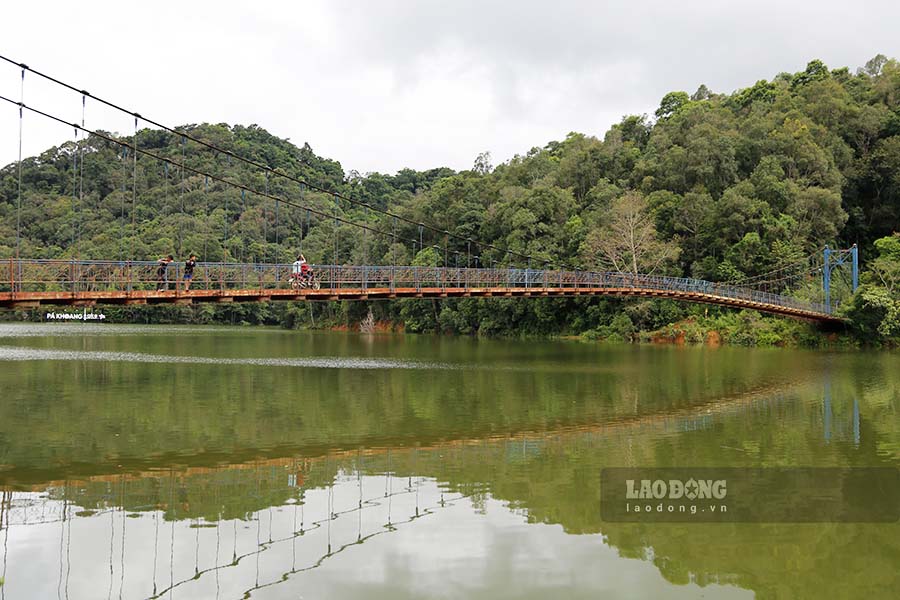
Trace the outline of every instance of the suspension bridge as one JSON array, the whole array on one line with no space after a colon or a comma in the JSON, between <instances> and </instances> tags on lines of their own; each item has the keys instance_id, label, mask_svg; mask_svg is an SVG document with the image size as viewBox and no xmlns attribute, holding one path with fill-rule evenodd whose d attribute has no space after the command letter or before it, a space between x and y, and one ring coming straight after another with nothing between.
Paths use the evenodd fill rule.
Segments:
<instances>
[{"instance_id":1,"label":"suspension bridge","mask_svg":"<svg viewBox=\"0 0 900 600\"><path fill-rule=\"evenodd\" d=\"M605 296L661 298L741 308L821 322L841 322L826 304L800 301L789 296L738 286L684 278L584 271L400 266L314 266L319 289L292 289L290 264L230 264L200 263L195 267L191 290L182 290L183 266L174 264L167 268L162 290L159 286L156 262L125 262L42 260L10 260L0 270L8 270L4 279L9 291L0 292L0 306L8 308L35 308L46 305L93 306L99 304L187 304L209 302L225 302L366 300L410 298ZM175 289L168 289L170 280Z\"/></svg>"},{"instance_id":2,"label":"suspension bridge","mask_svg":"<svg viewBox=\"0 0 900 600\"><path fill-rule=\"evenodd\" d=\"M818 251L807 257L739 281L721 282L643 274L586 270L481 241L388 210L276 168L216 144L185 128L175 129L1 55L0 61L20 70L19 100L0 94L0 100L18 109L19 155L17 166L16 236L14 255L0 260L0 308L23 309L56 306L223 303L234 302L370 300L405 298L523 298L594 296L657 298L752 310L826 324L842 323L832 289L835 272L853 271L843 290L855 291L858 284L858 248ZM143 173L154 169L164 172L167 195L171 170L175 171L183 213L186 176L240 193L240 213L226 204L222 237L214 253L205 248L204 259L220 253L221 261L197 263L189 290L184 286L184 264L174 263L163 267L134 255L141 239L137 221L139 156ZM66 257L22 257L22 141L26 114L73 129L76 140L70 164L72 239ZM118 258L87 259L80 254L78 213L85 204L85 152L90 138L120 148L122 168ZM279 259L279 215L291 210L300 229L295 246L301 252L314 224L330 226L330 248L317 247L316 286L298 290L291 280L292 267ZM26 74L79 97L80 121L60 117L25 102ZM85 127L87 101L126 116L134 122L134 137L124 138ZM273 216L274 248L269 260L259 260L259 252L249 253L243 213L249 201L262 207L263 247L270 245L269 224ZM141 147L141 123L180 141L180 156L166 156L149 143ZM255 171L261 184L224 175L210 167L220 155ZM414 258L429 250L430 266L402 264L397 248L410 246ZM348 229L357 232L353 242L341 241L341 231ZM209 238L209 204L204 209Z\"/></svg>"}]
</instances>

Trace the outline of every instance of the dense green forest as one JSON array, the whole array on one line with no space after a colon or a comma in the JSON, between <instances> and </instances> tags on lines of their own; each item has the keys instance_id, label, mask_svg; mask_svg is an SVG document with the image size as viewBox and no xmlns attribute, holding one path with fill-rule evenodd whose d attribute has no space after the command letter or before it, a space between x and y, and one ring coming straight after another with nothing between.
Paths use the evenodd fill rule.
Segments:
<instances>
[{"instance_id":1,"label":"dense green forest","mask_svg":"<svg viewBox=\"0 0 900 600\"><path fill-rule=\"evenodd\" d=\"M900 62L878 55L854 73L847 68L832 69L815 59L801 73L782 73L726 95L701 87L692 94L678 90L665 95L654 115L627 115L601 137L574 132L494 167L488 154L479 155L470 171L404 169L394 175L346 173L339 164L254 126L188 125L178 129L215 146L310 183L312 187L270 174L165 131L146 129L136 134L139 148L173 160L174 166L144 155L134 156L95 135L24 160L20 255L27 258L150 259L171 253L181 260L193 251L204 261L291 261L300 248L313 264L472 264L517 264L504 249L531 256L536 269L544 264L680 275L723 281L762 274L831 246L859 245L865 267L860 292L843 306L861 340L891 340L900 334L900 193ZM413 300L321 306L291 305L127 308L134 319L206 322L218 320L289 325L356 324L372 309L375 319L402 324L407 331L497 335L585 335L596 338L628 339L643 331L670 331L687 323L688 340L701 341L709 330L717 330L727 343L815 343L823 339L812 327L783 320L669 302L575 298L530 300L492 299ZM17 164L0 169L0 256L15 255L18 189ZM336 199L331 191L451 232L450 237L385 217L374 210ZM183 159L187 166L283 199L280 203L177 167ZM303 210L299 204L397 236L368 232ZM644 241L633 248L619 243L617 234L630 227ZM492 246L467 247L466 237Z\"/></svg>"}]
</instances>

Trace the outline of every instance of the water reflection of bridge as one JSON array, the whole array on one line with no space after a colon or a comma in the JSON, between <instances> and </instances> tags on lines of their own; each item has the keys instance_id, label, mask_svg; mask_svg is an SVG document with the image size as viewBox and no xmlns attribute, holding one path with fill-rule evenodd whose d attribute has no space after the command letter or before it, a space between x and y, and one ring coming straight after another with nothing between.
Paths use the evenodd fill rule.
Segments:
<instances>
[{"instance_id":1,"label":"water reflection of bridge","mask_svg":"<svg viewBox=\"0 0 900 600\"><path fill-rule=\"evenodd\" d=\"M282 445L271 450L246 449L238 448L228 455L199 453L193 450L182 452L180 448L169 448L167 455L154 458L151 464L153 468L174 468L201 471L217 464L254 464L261 458L273 459L277 464L282 457L304 456L311 457L349 453L354 455L361 446L368 454L385 452L387 448L400 448L411 445L423 450L458 445L465 446L492 441L504 441L510 438L559 436L592 433L603 435L628 435L633 432L683 431L707 427L711 419L746 410L755 402L778 395L782 395L812 384L812 375L800 375L803 379L779 380L750 388L742 388L730 393L650 412L642 412L636 396L633 412L609 414L604 420L570 420L559 422L541 422L538 426L514 425L495 432L478 431L471 437L440 437L433 434L421 434L413 440L403 436L380 437L376 436L361 438L350 447L304 446ZM67 465L59 463L49 468L36 469L32 466L20 469L14 465L0 466L0 486L12 484L21 489L34 484L40 486L64 484L63 474L70 479L91 478L109 474L116 478L123 472L130 473L147 471L147 460L131 460L126 456L117 456L114 461ZM188 453L191 458L184 462Z\"/></svg>"},{"instance_id":2,"label":"water reflection of bridge","mask_svg":"<svg viewBox=\"0 0 900 600\"><path fill-rule=\"evenodd\" d=\"M577 442L592 448L599 441L618 447L636 435L666 435L705 431L734 416L782 410L794 397L783 388L765 388L662 415L647 415L600 425L573 425L548 431L449 441L425 447L387 448L335 452L313 457L271 459L212 468L199 467L99 476L80 481L59 481L37 487L31 492L3 492L0 515L4 541L3 567L7 568L9 549L34 536L58 548L56 564L43 566L45 571L56 574L55 585L60 597L77 597L87 573L94 587L102 578L109 596L162 598L176 594L211 598L225 588L232 597L237 588L247 596L288 580L362 544L408 526L465 498L476 506L493 490L489 473L502 464L509 468ZM838 440L848 432L834 424L848 416L832 408L831 395L824 395L829 410L821 412L825 435ZM16 560L7 587L11 595L16 588ZM858 415L854 420L854 443L859 444ZM140 581L152 581L152 586L141 588ZM523 500L506 497L517 507ZM33 536L27 530L41 530Z\"/></svg>"},{"instance_id":3,"label":"water reflection of bridge","mask_svg":"<svg viewBox=\"0 0 900 600\"><path fill-rule=\"evenodd\" d=\"M50 582L16 580L16 563L0 592L28 589L33 593L51 589L60 597L100 597L95 593L102 587L110 597L170 598L175 593L197 597L234 597L239 588L244 597L320 566L323 562L354 547L407 526L452 505L464 495L451 492L420 476L399 476L389 471L380 476L363 475L358 463L354 472L340 470L321 488L303 483L304 462L296 460L292 468L258 465L253 469L216 469L188 480L179 472L162 476L89 482L48 489L46 494L4 492L0 504L0 524L4 533L3 572L7 570L10 546L29 535L22 530L42 528L41 537L56 543L57 564L44 569L56 576L51 587ZM258 489L252 500L269 506L235 516L231 515L245 485L234 486L235 474L251 477L242 483ZM163 492L165 497L147 505L148 487ZM212 486L214 499L203 497L204 489ZM142 580L152 580L152 589L140 589ZM229 571L239 573L237 588ZM319 477L315 467L305 476ZM79 595L89 588L93 593Z\"/></svg>"}]
</instances>

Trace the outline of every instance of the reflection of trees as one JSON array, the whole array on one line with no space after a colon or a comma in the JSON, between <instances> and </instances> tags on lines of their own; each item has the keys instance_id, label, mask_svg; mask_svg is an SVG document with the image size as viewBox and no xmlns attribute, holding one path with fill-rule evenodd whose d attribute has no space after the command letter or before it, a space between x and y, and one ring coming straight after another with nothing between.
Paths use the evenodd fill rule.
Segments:
<instances>
[{"instance_id":1,"label":"reflection of trees","mask_svg":"<svg viewBox=\"0 0 900 600\"><path fill-rule=\"evenodd\" d=\"M760 382L787 381L781 358L765 353L738 355L722 352L711 370L701 352L675 357L653 350L635 353L628 367L606 364L610 357L602 348L596 356L597 366L581 363L570 365L564 356L537 357L523 369L513 354L506 369L481 370L476 368L418 371L323 369L311 374L305 370L234 364L225 370L215 365L116 363L21 362L14 370L0 372L0 389L11 390L11 397L0 405L0 466L0 485L9 482L23 484L164 466L205 466L296 454L320 455L334 448L383 447L435 443L448 439L481 437L613 421L636 416L679 410L758 388ZM127 339L111 338L100 342L87 338L85 350L134 351ZM142 339L141 351L155 354L178 354L170 340ZM271 341L250 338L241 352L258 356L272 352ZM137 391L133 397L123 397L118 382L126 382ZM197 354L214 355L222 351L214 346L196 348ZM802 355L792 366L801 373L809 366ZM475 350L465 361L469 366L484 358ZM447 359L459 360L464 357L451 353Z\"/></svg>"}]
</instances>

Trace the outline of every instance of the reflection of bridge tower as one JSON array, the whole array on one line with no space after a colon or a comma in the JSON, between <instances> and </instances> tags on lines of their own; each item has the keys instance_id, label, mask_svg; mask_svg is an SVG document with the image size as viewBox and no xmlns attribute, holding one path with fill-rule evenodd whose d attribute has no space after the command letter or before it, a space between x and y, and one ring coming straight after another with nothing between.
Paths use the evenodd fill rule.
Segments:
<instances>
[{"instance_id":1,"label":"reflection of bridge tower","mask_svg":"<svg viewBox=\"0 0 900 600\"><path fill-rule=\"evenodd\" d=\"M823 404L823 421L824 439L826 443L830 443L835 429L839 435L845 431L844 427L834 425L831 383L830 378L824 383ZM854 445L858 447L860 443L860 412L858 399L854 397L853 404L852 414L850 418L852 434Z\"/></svg>"},{"instance_id":2,"label":"reflection of bridge tower","mask_svg":"<svg viewBox=\"0 0 900 600\"><path fill-rule=\"evenodd\" d=\"M2 557L2 566L0 566L0 599L5 600L4 584L6 576L8 551L9 525L8 521L10 508L12 499L12 491L2 491L0 494L0 532L3 536Z\"/></svg>"}]
</instances>

